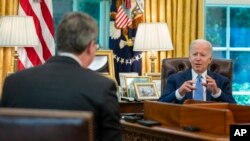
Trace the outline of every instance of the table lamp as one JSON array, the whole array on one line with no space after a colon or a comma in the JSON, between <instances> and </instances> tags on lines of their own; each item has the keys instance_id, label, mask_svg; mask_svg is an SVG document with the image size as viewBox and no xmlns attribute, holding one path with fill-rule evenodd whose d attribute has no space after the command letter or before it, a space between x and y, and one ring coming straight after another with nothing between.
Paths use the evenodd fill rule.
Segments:
<instances>
[{"instance_id":1,"label":"table lamp","mask_svg":"<svg viewBox=\"0 0 250 141\"><path fill-rule=\"evenodd\" d=\"M39 42L36 32L35 27L32 16L4 16L0 17L0 46L3 47L15 47L14 56L14 72L16 72L18 68L17 69L18 58L17 47L31 47L38 46Z\"/></svg>"},{"instance_id":2,"label":"table lamp","mask_svg":"<svg viewBox=\"0 0 250 141\"><path fill-rule=\"evenodd\" d=\"M152 73L155 71L154 68L155 64L154 61L156 58L156 57L153 52L154 51L160 51L173 50L173 47L171 38L169 32L168 27L166 23L140 23L138 27L134 43L134 47L133 50L136 51L152 51L151 54L150 58L151 62L151 71Z\"/></svg>"}]
</instances>

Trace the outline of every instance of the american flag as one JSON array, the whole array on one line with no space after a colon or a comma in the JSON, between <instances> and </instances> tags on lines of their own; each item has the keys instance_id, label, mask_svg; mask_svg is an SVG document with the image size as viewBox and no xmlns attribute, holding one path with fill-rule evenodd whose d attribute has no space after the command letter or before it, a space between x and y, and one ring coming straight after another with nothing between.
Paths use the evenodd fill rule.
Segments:
<instances>
[{"instance_id":1,"label":"american flag","mask_svg":"<svg viewBox=\"0 0 250 141\"><path fill-rule=\"evenodd\" d=\"M144 15L143 16L144 10L144 0L122 0L123 3L119 3L121 2L117 0L112 0L111 6L110 9L110 26L109 47L113 50L114 58L114 62L116 79L119 84L119 73L122 72L138 72L139 75L141 75L141 68L142 70L141 63L142 57L141 52L134 52L133 49L133 40L135 37L137 26L143 19Z\"/></svg>"},{"instance_id":2,"label":"american flag","mask_svg":"<svg viewBox=\"0 0 250 141\"><path fill-rule=\"evenodd\" d=\"M32 16L35 24L36 32L40 41L40 45L37 47L30 47L18 48L19 59L18 62L18 69L20 70L31 67L39 65L43 63L53 55L54 55L55 51L54 36L54 29L52 11L52 0L19 0L19 4L18 15L22 15L23 16L25 15Z\"/></svg>"},{"instance_id":3,"label":"american flag","mask_svg":"<svg viewBox=\"0 0 250 141\"><path fill-rule=\"evenodd\" d=\"M122 5L120 5L117 11L116 19L115 21L117 28L126 28L126 27L131 25L132 23L130 11L128 8L127 9L123 3Z\"/></svg>"}]
</instances>

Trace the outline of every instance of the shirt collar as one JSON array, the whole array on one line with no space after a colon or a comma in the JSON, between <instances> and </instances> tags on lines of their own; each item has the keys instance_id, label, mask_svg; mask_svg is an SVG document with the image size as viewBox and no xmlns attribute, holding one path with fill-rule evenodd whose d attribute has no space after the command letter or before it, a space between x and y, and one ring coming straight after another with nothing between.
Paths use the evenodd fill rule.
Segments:
<instances>
[{"instance_id":1,"label":"shirt collar","mask_svg":"<svg viewBox=\"0 0 250 141\"><path fill-rule=\"evenodd\" d=\"M73 59L79 63L79 65L83 66L82 65L82 64L79 58L75 55L71 53L67 52L58 52L59 57L60 56L64 56L69 57Z\"/></svg>"},{"instance_id":2,"label":"shirt collar","mask_svg":"<svg viewBox=\"0 0 250 141\"><path fill-rule=\"evenodd\" d=\"M196 80L196 79L199 74L197 74L192 68L191 72L192 70L192 80ZM200 74L202 77L202 79L205 79L205 77L207 74L207 70L206 70L201 74Z\"/></svg>"}]
</instances>

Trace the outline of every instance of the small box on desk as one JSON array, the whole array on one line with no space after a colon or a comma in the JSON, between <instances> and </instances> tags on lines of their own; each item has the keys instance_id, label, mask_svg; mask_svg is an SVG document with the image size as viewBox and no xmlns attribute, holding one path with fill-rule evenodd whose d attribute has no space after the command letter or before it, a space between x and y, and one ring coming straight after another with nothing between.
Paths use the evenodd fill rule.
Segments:
<instances>
[{"instance_id":1,"label":"small box on desk","mask_svg":"<svg viewBox=\"0 0 250 141\"><path fill-rule=\"evenodd\" d=\"M200 102L195 103L183 104L184 105L165 103L160 102L144 101L144 119L155 120L159 122L164 126L171 126L178 127L182 128L186 126L197 127L200 131L209 133L218 134L222 134L229 135L229 129L231 124L250 123L250 106L245 106L233 104L223 103L198 103Z\"/></svg>"}]
</instances>

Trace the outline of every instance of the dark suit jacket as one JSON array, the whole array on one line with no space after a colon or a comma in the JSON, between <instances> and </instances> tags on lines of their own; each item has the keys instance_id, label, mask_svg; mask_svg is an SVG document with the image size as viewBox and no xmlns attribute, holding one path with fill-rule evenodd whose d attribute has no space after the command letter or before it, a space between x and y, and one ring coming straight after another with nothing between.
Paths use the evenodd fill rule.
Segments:
<instances>
[{"instance_id":1,"label":"dark suit jacket","mask_svg":"<svg viewBox=\"0 0 250 141\"><path fill-rule=\"evenodd\" d=\"M96 127L95 134L96 140L105 141L121 141L121 126L119 122L120 117L119 114L119 105L116 94L116 86L113 81L100 75L99 74L88 69L83 69L76 61L71 58L62 56L57 56L51 58L43 65L15 73L6 78L3 89L3 93L1 101L1 106L6 107L36 108L41 109L54 109L77 110L92 111L94 114Z\"/></svg>"},{"instance_id":2,"label":"dark suit jacket","mask_svg":"<svg viewBox=\"0 0 250 141\"><path fill-rule=\"evenodd\" d=\"M159 101L166 102L174 103L178 103L182 104L185 100L194 98L193 97L192 92L187 93L181 101L178 100L175 95L175 91L186 81L188 80L192 80L192 76L191 69L188 69L188 70L171 75L169 77L167 81L165 89L164 88L163 93L160 98ZM207 73L207 74L215 80L217 85L221 90L221 96L217 98L213 98L211 94L213 94L207 88L206 92L206 100L209 101L225 102L232 103L236 103L232 95L230 88L230 83L229 79L225 77L213 72L208 70Z\"/></svg>"}]
</instances>

